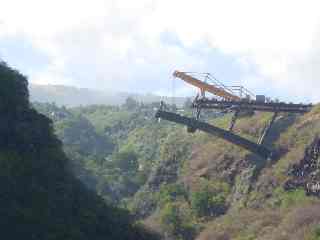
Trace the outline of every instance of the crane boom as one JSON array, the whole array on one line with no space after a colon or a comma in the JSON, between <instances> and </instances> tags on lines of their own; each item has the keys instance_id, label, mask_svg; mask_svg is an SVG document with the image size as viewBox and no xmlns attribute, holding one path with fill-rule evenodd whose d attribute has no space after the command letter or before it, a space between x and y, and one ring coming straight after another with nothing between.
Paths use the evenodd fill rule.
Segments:
<instances>
[{"instance_id":1,"label":"crane boom","mask_svg":"<svg viewBox=\"0 0 320 240\"><path fill-rule=\"evenodd\" d=\"M217 96L224 98L225 100L232 101L238 101L242 99L240 97L235 95L220 87L210 84L204 82L199 80L198 79L183 72L177 71L176 70L173 74L174 77L177 77L186 82L194 86L199 88L202 94L206 93L204 92L209 92Z\"/></svg>"}]
</instances>

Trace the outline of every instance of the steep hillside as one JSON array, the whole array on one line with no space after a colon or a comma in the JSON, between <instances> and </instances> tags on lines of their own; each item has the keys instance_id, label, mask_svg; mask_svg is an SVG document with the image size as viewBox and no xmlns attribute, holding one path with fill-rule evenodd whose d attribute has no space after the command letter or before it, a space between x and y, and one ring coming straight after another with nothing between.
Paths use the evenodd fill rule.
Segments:
<instances>
[{"instance_id":1,"label":"steep hillside","mask_svg":"<svg viewBox=\"0 0 320 240\"><path fill-rule=\"evenodd\" d=\"M320 173L320 165L318 137L320 124L319 106L315 106L311 112L303 116L283 115L278 118L268 140L268 145L273 148L277 157L271 161L267 161L245 151L222 140L200 133L190 136L192 143L188 148L190 154L184 162L183 166L175 171L176 177L173 185L165 181L161 181L145 190L146 194L155 188L154 194L160 190L160 195L156 200L147 222L151 225L162 228L171 236L183 239L190 239L190 230L196 239L318 239L320 218L318 212L320 208L320 200L316 197L319 193ZM266 114L257 114L251 118L242 118L237 125L236 132L251 139L257 139L259 133L270 116ZM225 126L228 116L212 121L219 126ZM165 166L174 166L176 161L173 157ZM175 148L176 153L185 145ZM163 171L157 176L153 176L154 180L159 178ZM181 194L180 189L184 189Z\"/></svg>"},{"instance_id":2,"label":"steep hillside","mask_svg":"<svg viewBox=\"0 0 320 240\"><path fill-rule=\"evenodd\" d=\"M320 236L318 226L320 222L318 211L320 204L318 199L320 180L319 142L318 135L320 131L320 106L315 106L311 112L302 116L290 114L283 114L278 117L266 142L267 146L275 151L274 159L268 161L215 137L199 132L188 134L185 128L162 120L158 122L153 116L159 103L141 105L137 102L131 100L117 107L99 105L67 109L49 105L38 105L37 108L53 119L57 134L65 144L65 151L72 160L73 167L77 176L108 201L125 206L139 219L157 231L163 234L166 239L243 239L275 239L316 239ZM256 113L255 115L240 118L235 128L235 132L256 142L262 130L271 117L269 113ZM232 116L228 114L224 115L205 113L203 119L219 127L226 128ZM191 110L186 108L180 112L189 116ZM73 137L68 137L71 132Z\"/></svg>"},{"instance_id":3,"label":"steep hillside","mask_svg":"<svg viewBox=\"0 0 320 240\"><path fill-rule=\"evenodd\" d=\"M300 180L304 179L309 181L308 170L312 167L307 165L310 157L310 152L315 153L319 151L319 147L313 140L319 136L320 117L319 112L320 106L315 106L313 111L303 116L297 118L286 130L282 131L278 138L274 142L273 146L278 153L278 158L271 162L265 164L263 168L257 170L256 159L253 168L252 164L243 168L241 175L237 174L233 192L231 208L225 216L206 224L206 228L200 235L198 239L318 239L320 235L319 232L320 214L319 216L320 203L319 199L311 195L318 195L320 189L310 189L310 183L314 186L320 182L319 167L320 158L318 154L313 160L312 173L312 182L308 182L287 188L288 181L294 181L294 177L291 173L293 169L302 168L300 171ZM252 168L256 171L252 175L248 174Z\"/></svg>"},{"instance_id":4,"label":"steep hillside","mask_svg":"<svg viewBox=\"0 0 320 240\"><path fill-rule=\"evenodd\" d=\"M97 104L114 105L119 105L124 104L127 98L130 97L140 102L148 103L161 101L159 100L162 99L169 101L172 101L171 98L158 96L153 94L139 94L123 92L107 91L108 90L103 91L92 89L72 87L73 86L55 85L48 85L30 84L29 88L30 94L30 99L32 102L51 103L55 103L60 106L76 107L77 106L85 106ZM181 105L185 102L186 98L175 97L174 100L177 105Z\"/></svg>"},{"instance_id":5,"label":"steep hillside","mask_svg":"<svg viewBox=\"0 0 320 240\"><path fill-rule=\"evenodd\" d=\"M114 208L106 205L102 199L93 192L89 190L72 175L68 166L69 161L62 150L61 143L52 132L52 123L48 118L32 109L29 105L27 82L26 78L18 72L8 67L5 63L0 63L0 112L1 116L0 133L0 186L1 190L0 199L0 216L1 236L5 239L137 239L151 239L155 237L133 222L127 211Z\"/></svg>"},{"instance_id":6,"label":"steep hillside","mask_svg":"<svg viewBox=\"0 0 320 240\"><path fill-rule=\"evenodd\" d=\"M158 124L154 117L154 108L160 103L144 105L141 105L134 101L118 107L97 105L69 109L58 107L53 104L43 104L37 103L33 105L37 110L51 118L53 120L56 133L63 143L64 149L66 153L71 160L71 166L76 176L84 182L89 187L97 192L107 200L112 203L117 204L121 203L125 198L132 197L146 181L155 164L160 163L160 149L168 133L172 129L177 128L171 124Z\"/></svg>"}]
</instances>

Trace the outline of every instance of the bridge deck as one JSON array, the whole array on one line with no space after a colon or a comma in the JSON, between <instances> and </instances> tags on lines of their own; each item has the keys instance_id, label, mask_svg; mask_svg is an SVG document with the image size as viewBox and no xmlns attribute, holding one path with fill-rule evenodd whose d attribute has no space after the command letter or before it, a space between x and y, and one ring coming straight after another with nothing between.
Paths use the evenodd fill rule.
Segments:
<instances>
[{"instance_id":1,"label":"bridge deck","mask_svg":"<svg viewBox=\"0 0 320 240\"><path fill-rule=\"evenodd\" d=\"M185 117L178 114L161 110L158 110L156 114L156 118L160 118L180 124L185 125L191 128L198 129L200 130L221 138L229 142L239 146L256 154L266 159L270 158L272 153L270 150L263 146L250 141L235 134L231 132L214 126L204 122L198 121L192 118Z\"/></svg>"},{"instance_id":2,"label":"bridge deck","mask_svg":"<svg viewBox=\"0 0 320 240\"><path fill-rule=\"evenodd\" d=\"M211 99L212 100L204 99L199 99L194 102L193 107L203 109L218 109L222 110L229 109L250 110L256 111L275 112L282 112L301 113L305 113L310 111L313 106L310 104L304 104L282 103L269 102L271 103L262 102L250 101L251 102L243 101L227 101Z\"/></svg>"}]
</instances>

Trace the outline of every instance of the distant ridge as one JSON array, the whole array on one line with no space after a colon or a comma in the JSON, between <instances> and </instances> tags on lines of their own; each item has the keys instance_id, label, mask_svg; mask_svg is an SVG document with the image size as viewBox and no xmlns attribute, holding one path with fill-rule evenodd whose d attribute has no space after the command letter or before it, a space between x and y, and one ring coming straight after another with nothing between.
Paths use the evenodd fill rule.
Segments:
<instances>
[{"instance_id":1,"label":"distant ridge","mask_svg":"<svg viewBox=\"0 0 320 240\"><path fill-rule=\"evenodd\" d=\"M141 94L121 92L115 92L107 90L103 91L92 89L83 88L79 88L71 86L59 85L48 85L30 84L29 86L30 96L31 102L43 102L55 103L60 106L64 105L68 107L83 106L98 104L109 105L122 105L129 96L135 99L140 102L146 103L157 102L163 100L167 102L172 102L172 97L163 97L153 94L148 93L146 94ZM187 98L179 97L174 97L174 103L179 106L183 105Z\"/></svg>"}]
</instances>

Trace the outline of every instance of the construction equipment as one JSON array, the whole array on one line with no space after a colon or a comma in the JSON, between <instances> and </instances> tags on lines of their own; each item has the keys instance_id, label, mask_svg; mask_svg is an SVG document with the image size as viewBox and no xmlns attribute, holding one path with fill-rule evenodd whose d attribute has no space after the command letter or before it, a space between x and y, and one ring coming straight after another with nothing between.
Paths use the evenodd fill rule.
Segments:
<instances>
[{"instance_id":1,"label":"construction equipment","mask_svg":"<svg viewBox=\"0 0 320 240\"><path fill-rule=\"evenodd\" d=\"M201 92L201 96L205 97L205 92L209 92L226 100L240 100L240 97L236 96L233 92L223 85L219 84L218 86L215 84L209 84L205 82L201 81L194 77L184 72L176 71L173 74L173 76L179 78L188 83L199 88ZM209 75L208 73L207 78Z\"/></svg>"},{"instance_id":2,"label":"construction equipment","mask_svg":"<svg viewBox=\"0 0 320 240\"><path fill-rule=\"evenodd\" d=\"M272 155L270 151L265 147L263 145L267 136L279 113L283 112L290 113L297 113L302 114L311 110L313 104L301 104L285 103L277 101L272 101L263 95L255 95L244 87L240 86L226 86L208 73L197 73L174 71L173 76L179 78L187 83L199 88L200 94L195 98L191 107L196 109L194 118L187 118L176 114L163 111L163 107L157 112L156 116L167 120L186 125L189 132L194 132L198 129L220 137L232 143L242 147L265 158ZM257 143L252 142L232 133L237 119L240 115L240 113L249 113L251 114L257 111L270 112L274 113L271 119L264 128ZM229 131L199 121L202 109L212 109L219 110L226 113L229 112L233 112L234 114L230 122ZM206 92L210 93L214 96L211 100L206 96ZM194 76L195 74L205 77L203 81Z\"/></svg>"}]
</instances>

